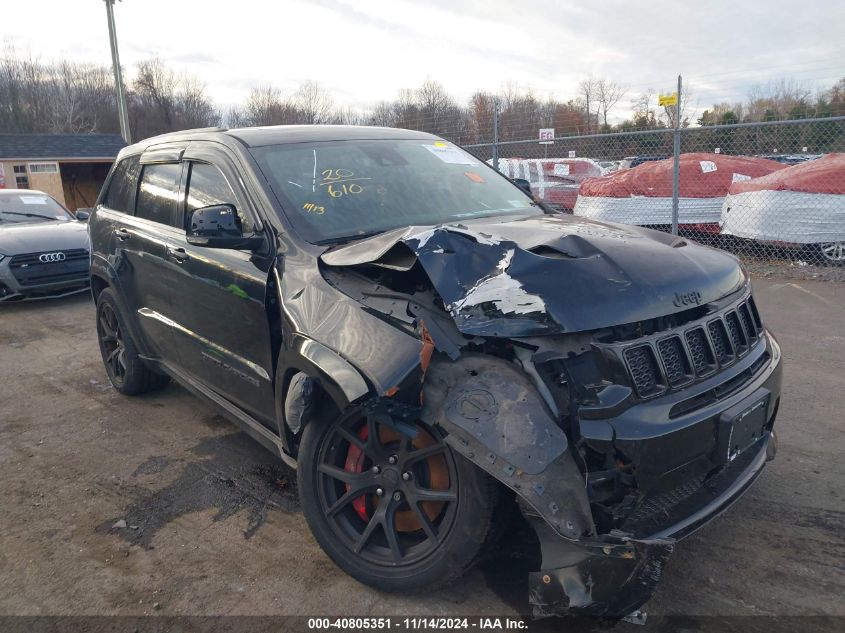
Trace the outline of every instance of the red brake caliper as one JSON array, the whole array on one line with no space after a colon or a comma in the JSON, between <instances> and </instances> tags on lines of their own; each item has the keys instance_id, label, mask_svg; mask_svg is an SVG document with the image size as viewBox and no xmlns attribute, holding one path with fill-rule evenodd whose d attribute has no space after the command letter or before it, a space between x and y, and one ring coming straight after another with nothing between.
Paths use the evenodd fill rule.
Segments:
<instances>
[{"instance_id":1,"label":"red brake caliper","mask_svg":"<svg viewBox=\"0 0 845 633\"><path fill-rule=\"evenodd\" d=\"M344 467L345 471L359 473L363 471L366 456L358 447L350 443ZM366 509L366 497L363 495L353 500L352 506L361 519L365 521L369 521L369 517ZM368 428L365 424L357 434L365 443L368 438ZM352 487L348 484L346 484L347 491Z\"/></svg>"}]
</instances>

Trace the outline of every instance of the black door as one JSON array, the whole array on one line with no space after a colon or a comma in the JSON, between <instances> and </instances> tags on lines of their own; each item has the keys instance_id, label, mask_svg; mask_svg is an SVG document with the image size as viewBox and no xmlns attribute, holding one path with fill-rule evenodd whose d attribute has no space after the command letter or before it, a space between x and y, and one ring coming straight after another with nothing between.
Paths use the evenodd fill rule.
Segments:
<instances>
[{"instance_id":1,"label":"black door","mask_svg":"<svg viewBox=\"0 0 845 633\"><path fill-rule=\"evenodd\" d=\"M137 324L143 339L142 348L149 354L166 361L173 361L173 342L171 312L172 265L167 256L167 234L177 230L177 204L182 168L180 161L160 164L141 164L138 188L134 195L134 215L122 214L115 218L113 229L115 264L122 295L130 318Z\"/></svg>"},{"instance_id":2,"label":"black door","mask_svg":"<svg viewBox=\"0 0 845 633\"><path fill-rule=\"evenodd\" d=\"M175 330L181 368L274 429L275 423L271 337L265 307L268 275L272 261L269 251L262 256L245 250L211 248L189 245L184 231L169 238L168 258L178 274L173 281L173 317L178 325ZM194 209L217 204L233 204L246 231L260 230L260 223L245 190L234 183L240 183L235 162L222 151L193 142L185 153L185 192L181 214L186 223Z\"/></svg>"}]
</instances>

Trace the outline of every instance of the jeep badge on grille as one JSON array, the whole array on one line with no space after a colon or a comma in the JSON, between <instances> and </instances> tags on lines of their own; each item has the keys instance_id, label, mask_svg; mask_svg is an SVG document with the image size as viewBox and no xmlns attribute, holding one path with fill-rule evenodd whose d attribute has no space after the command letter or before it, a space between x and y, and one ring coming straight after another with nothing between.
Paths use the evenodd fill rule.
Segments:
<instances>
[{"instance_id":1,"label":"jeep badge on grille","mask_svg":"<svg viewBox=\"0 0 845 633\"><path fill-rule=\"evenodd\" d=\"M676 292L673 304L678 307L694 305L699 305L701 302L701 294L697 291L693 291L682 294Z\"/></svg>"}]
</instances>

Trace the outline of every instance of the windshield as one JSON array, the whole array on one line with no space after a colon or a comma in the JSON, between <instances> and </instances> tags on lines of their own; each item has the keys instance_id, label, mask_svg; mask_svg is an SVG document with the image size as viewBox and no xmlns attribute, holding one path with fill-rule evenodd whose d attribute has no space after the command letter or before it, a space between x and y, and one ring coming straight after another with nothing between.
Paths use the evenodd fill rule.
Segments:
<instances>
[{"instance_id":1,"label":"windshield","mask_svg":"<svg viewBox=\"0 0 845 633\"><path fill-rule=\"evenodd\" d=\"M4 192L0 194L0 224L15 224L54 221L68 222L74 219L65 209L62 205L49 196L44 194L23 190L19 193Z\"/></svg>"},{"instance_id":2,"label":"windshield","mask_svg":"<svg viewBox=\"0 0 845 633\"><path fill-rule=\"evenodd\" d=\"M543 213L526 194L471 155L450 143L433 140L359 140L280 145L255 148L251 151L281 202L283 209L297 231L307 240L314 243L326 243L372 234L407 225L432 225L480 217L519 214L539 215Z\"/></svg>"}]
</instances>

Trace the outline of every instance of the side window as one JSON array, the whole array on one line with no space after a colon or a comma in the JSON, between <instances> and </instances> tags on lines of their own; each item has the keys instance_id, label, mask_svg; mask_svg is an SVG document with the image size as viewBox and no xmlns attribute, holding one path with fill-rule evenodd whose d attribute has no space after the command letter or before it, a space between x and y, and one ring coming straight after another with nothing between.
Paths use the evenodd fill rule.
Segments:
<instances>
[{"instance_id":1,"label":"side window","mask_svg":"<svg viewBox=\"0 0 845 633\"><path fill-rule=\"evenodd\" d=\"M124 159L118 164L110 181L109 187L104 200L104 205L110 209L126 213L131 213L134 194L136 190L139 168L139 156L132 156Z\"/></svg>"},{"instance_id":2,"label":"side window","mask_svg":"<svg viewBox=\"0 0 845 633\"><path fill-rule=\"evenodd\" d=\"M138 193L135 215L138 217L172 226L177 226L176 215L178 195L182 169L181 163L169 163L165 164L149 164L144 166Z\"/></svg>"},{"instance_id":3,"label":"side window","mask_svg":"<svg viewBox=\"0 0 845 633\"><path fill-rule=\"evenodd\" d=\"M230 204L235 206L241 222L242 228L245 233L251 232L253 228L247 216L241 208L237 198L224 175L217 167L206 163L192 162L186 200L186 217L189 218L192 211L198 208L221 204Z\"/></svg>"}]
</instances>

